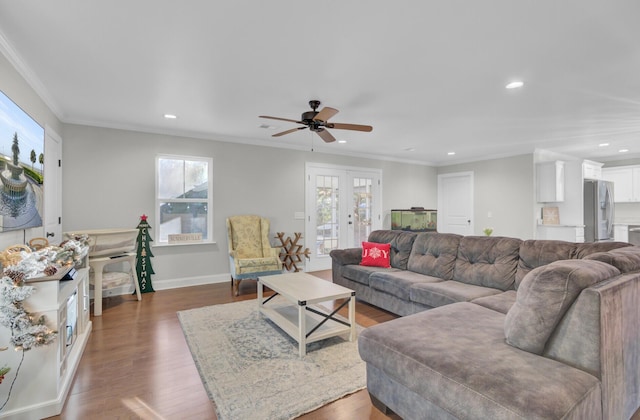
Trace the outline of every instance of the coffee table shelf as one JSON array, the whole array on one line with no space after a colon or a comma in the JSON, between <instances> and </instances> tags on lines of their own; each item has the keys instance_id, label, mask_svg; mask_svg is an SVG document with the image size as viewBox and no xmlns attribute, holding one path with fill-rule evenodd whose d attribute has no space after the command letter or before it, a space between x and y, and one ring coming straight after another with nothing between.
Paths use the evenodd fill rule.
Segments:
<instances>
[{"instance_id":1,"label":"coffee table shelf","mask_svg":"<svg viewBox=\"0 0 640 420\"><path fill-rule=\"evenodd\" d=\"M339 335L348 334L350 342L356 339L355 309L355 291L302 272L261 277L258 282L258 301L260 312L272 321L280 328L299 343L299 354L302 358L306 353L306 344ZM316 303L335 300L345 300L338 309L331 311ZM273 300L269 298L265 299L263 294L265 285L285 299ZM345 320L336 313L339 309L348 304L349 319Z\"/></svg>"}]
</instances>

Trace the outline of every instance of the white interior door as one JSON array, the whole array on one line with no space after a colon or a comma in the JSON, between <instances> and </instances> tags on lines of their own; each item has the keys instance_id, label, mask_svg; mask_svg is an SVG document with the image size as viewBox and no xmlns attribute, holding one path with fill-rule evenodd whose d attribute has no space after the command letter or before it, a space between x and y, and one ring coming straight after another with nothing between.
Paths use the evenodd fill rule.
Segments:
<instances>
[{"instance_id":1,"label":"white interior door","mask_svg":"<svg viewBox=\"0 0 640 420\"><path fill-rule=\"evenodd\" d=\"M43 173L44 171L44 218L43 222L44 230L44 236L48 239L50 243L55 244L62 242L62 227L61 223L62 211L62 170L61 166L62 144L62 139L47 126L45 129L45 151Z\"/></svg>"},{"instance_id":2,"label":"white interior door","mask_svg":"<svg viewBox=\"0 0 640 420\"><path fill-rule=\"evenodd\" d=\"M306 212L305 244L310 250L310 259L306 265L306 271L317 271L331 268L330 250L357 247L367 238L372 230L380 229L382 224L381 181L381 171L314 164L306 164Z\"/></svg>"},{"instance_id":3,"label":"white interior door","mask_svg":"<svg viewBox=\"0 0 640 420\"><path fill-rule=\"evenodd\" d=\"M447 233L453 233L463 235L472 235L474 231L473 210L474 205L473 198L473 172L463 172L461 173L443 174L438 176L438 232Z\"/></svg>"}]
</instances>

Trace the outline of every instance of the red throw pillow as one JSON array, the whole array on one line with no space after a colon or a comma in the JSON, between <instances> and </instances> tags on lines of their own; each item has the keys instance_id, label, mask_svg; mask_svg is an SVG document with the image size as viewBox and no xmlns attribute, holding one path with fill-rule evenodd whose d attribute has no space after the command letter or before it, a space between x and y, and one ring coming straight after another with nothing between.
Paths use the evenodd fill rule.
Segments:
<instances>
[{"instance_id":1,"label":"red throw pillow","mask_svg":"<svg viewBox=\"0 0 640 420\"><path fill-rule=\"evenodd\" d=\"M362 242L362 257L360 265L367 266L371 266L389 268L390 266L390 244L367 242Z\"/></svg>"}]
</instances>

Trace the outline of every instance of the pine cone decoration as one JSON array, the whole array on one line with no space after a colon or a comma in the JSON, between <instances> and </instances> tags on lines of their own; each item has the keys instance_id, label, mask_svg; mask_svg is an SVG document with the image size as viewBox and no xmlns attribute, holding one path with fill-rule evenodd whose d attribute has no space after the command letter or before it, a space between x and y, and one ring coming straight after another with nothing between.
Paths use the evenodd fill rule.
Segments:
<instances>
[{"instance_id":1,"label":"pine cone decoration","mask_svg":"<svg viewBox=\"0 0 640 420\"><path fill-rule=\"evenodd\" d=\"M12 279L14 285L22 285L24 282L25 274L22 272L17 271L13 270L5 270L4 275Z\"/></svg>"},{"instance_id":2,"label":"pine cone decoration","mask_svg":"<svg viewBox=\"0 0 640 420\"><path fill-rule=\"evenodd\" d=\"M44 270L44 274L47 276L51 276L57 273L58 269L53 265L48 265Z\"/></svg>"}]
</instances>

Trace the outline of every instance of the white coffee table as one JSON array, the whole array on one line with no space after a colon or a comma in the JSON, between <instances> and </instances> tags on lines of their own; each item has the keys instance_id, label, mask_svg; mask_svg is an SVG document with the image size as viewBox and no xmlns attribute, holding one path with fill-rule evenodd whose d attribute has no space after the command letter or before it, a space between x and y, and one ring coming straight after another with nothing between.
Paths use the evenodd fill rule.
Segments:
<instances>
[{"instance_id":1,"label":"white coffee table","mask_svg":"<svg viewBox=\"0 0 640 420\"><path fill-rule=\"evenodd\" d=\"M342 334L349 334L349 341L356 340L355 306L355 291L303 272L266 276L258 278L258 297L259 311L299 343L299 354L302 358L306 353L306 344ZM326 308L320 307L316 303L336 300L345 299L338 308L330 312ZM335 316L338 311L348 303L348 322ZM265 285L276 293L265 299L263 293ZM271 300L280 294L284 299Z\"/></svg>"}]
</instances>

